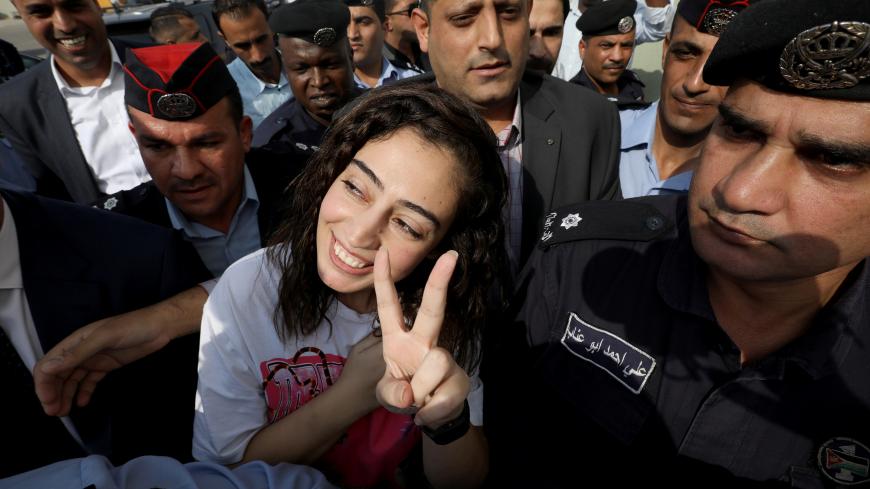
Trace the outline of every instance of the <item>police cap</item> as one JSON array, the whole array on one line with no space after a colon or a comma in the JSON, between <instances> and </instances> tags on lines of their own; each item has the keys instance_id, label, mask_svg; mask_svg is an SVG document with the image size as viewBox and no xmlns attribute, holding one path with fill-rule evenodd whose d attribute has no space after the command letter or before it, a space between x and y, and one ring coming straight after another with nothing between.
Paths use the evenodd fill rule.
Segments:
<instances>
[{"instance_id":1,"label":"police cap","mask_svg":"<svg viewBox=\"0 0 870 489\"><path fill-rule=\"evenodd\" d=\"M281 6L272 13L269 19L269 25L273 32L290 37L299 38L322 47L328 47L346 36L347 29L350 19L349 11L345 3L338 0L298 0L292 3Z\"/></svg>"},{"instance_id":2,"label":"police cap","mask_svg":"<svg viewBox=\"0 0 870 489\"><path fill-rule=\"evenodd\" d=\"M765 0L751 6L737 16L720 38L704 68L704 81L717 85L729 85L739 78L752 79L774 90L821 98L861 101L870 101L870 0Z\"/></svg>"},{"instance_id":3,"label":"police cap","mask_svg":"<svg viewBox=\"0 0 870 489\"><path fill-rule=\"evenodd\" d=\"M719 37L737 14L757 0L681 0L677 8L677 14L691 24L700 32Z\"/></svg>"},{"instance_id":4,"label":"police cap","mask_svg":"<svg viewBox=\"0 0 870 489\"><path fill-rule=\"evenodd\" d=\"M208 43L184 43L132 49L128 49L124 67L125 77L125 103L154 117L167 120L187 120L200 116L221 100L227 93L238 89L226 66Z\"/></svg>"},{"instance_id":5,"label":"police cap","mask_svg":"<svg viewBox=\"0 0 870 489\"><path fill-rule=\"evenodd\" d=\"M385 7L384 0L344 0L345 4L350 7L368 7L372 8L379 19L383 22L386 18L385 13Z\"/></svg>"},{"instance_id":6,"label":"police cap","mask_svg":"<svg viewBox=\"0 0 870 489\"><path fill-rule=\"evenodd\" d=\"M581 31L584 37L612 35L617 34L625 34L632 31L635 27L634 13L636 9L637 2L633 0L608 0L588 8L576 23L576 27Z\"/></svg>"}]
</instances>

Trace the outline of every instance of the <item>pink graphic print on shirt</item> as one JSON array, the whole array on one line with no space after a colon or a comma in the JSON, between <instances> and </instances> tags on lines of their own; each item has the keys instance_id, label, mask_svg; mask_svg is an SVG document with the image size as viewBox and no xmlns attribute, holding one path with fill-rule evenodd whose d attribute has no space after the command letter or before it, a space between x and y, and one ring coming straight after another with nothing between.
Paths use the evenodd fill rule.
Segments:
<instances>
[{"instance_id":1,"label":"pink graphic print on shirt","mask_svg":"<svg viewBox=\"0 0 870 489\"><path fill-rule=\"evenodd\" d=\"M344 436L322 457L318 466L334 481L346 487L368 487L386 482L396 488L396 474L400 464L420 440L420 431L414 424L410 416L391 413L382 408L378 408L351 425ZM261 362L260 367L267 406L267 417L270 424L280 420L332 386L340 376L346 359L338 355L327 353L315 347L304 347L297 351L292 358L277 358Z\"/></svg>"}]
</instances>

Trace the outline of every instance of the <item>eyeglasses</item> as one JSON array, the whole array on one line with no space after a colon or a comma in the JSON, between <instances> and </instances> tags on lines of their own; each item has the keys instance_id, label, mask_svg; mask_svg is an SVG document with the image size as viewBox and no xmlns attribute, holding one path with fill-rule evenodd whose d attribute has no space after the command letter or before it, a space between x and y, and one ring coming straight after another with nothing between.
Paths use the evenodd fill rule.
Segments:
<instances>
[{"instance_id":1,"label":"eyeglasses","mask_svg":"<svg viewBox=\"0 0 870 489\"><path fill-rule=\"evenodd\" d=\"M408 17L411 17L414 10L420 6L420 2L412 2L409 6L402 10L390 12L385 13L386 16L395 15L404 15Z\"/></svg>"}]
</instances>

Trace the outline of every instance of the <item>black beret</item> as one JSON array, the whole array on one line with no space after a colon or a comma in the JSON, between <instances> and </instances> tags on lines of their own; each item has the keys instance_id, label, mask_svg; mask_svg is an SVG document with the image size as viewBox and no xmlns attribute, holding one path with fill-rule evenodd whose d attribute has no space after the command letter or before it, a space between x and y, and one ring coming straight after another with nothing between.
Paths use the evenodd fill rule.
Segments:
<instances>
[{"instance_id":1,"label":"black beret","mask_svg":"<svg viewBox=\"0 0 870 489\"><path fill-rule=\"evenodd\" d=\"M608 0L590 7L583 13L576 23L576 27L580 30L584 37L598 36L618 34L625 34L632 31L635 27L634 14L638 3L634 0Z\"/></svg>"},{"instance_id":2,"label":"black beret","mask_svg":"<svg viewBox=\"0 0 870 489\"><path fill-rule=\"evenodd\" d=\"M344 0L344 3L350 7L369 7L373 9L375 13L381 21L385 20L385 5L383 0Z\"/></svg>"},{"instance_id":3,"label":"black beret","mask_svg":"<svg viewBox=\"0 0 870 489\"><path fill-rule=\"evenodd\" d=\"M719 37L737 14L751 4L754 0L681 0L677 8L677 13L700 32Z\"/></svg>"},{"instance_id":4,"label":"black beret","mask_svg":"<svg viewBox=\"0 0 870 489\"><path fill-rule=\"evenodd\" d=\"M757 81L774 90L821 98L868 101L870 97L870 0L765 0L751 6L737 16L720 38L704 68L704 81L717 85L729 85L739 78L747 78Z\"/></svg>"},{"instance_id":5,"label":"black beret","mask_svg":"<svg viewBox=\"0 0 870 489\"><path fill-rule=\"evenodd\" d=\"M189 120L202 115L222 99L228 93L238 88L223 62L208 43L184 43L132 49L128 49L124 66L125 78L125 103L154 117L167 120Z\"/></svg>"},{"instance_id":6,"label":"black beret","mask_svg":"<svg viewBox=\"0 0 870 489\"><path fill-rule=\"evenodd\" d=\"M329 47L338 40L346 37L350 16L348 6L339 0L298 0L292 3L281 6L272 13L269 19L269 25L273 32L290 37L299 38L322 47Z\"/></svg>"}]
</instances>

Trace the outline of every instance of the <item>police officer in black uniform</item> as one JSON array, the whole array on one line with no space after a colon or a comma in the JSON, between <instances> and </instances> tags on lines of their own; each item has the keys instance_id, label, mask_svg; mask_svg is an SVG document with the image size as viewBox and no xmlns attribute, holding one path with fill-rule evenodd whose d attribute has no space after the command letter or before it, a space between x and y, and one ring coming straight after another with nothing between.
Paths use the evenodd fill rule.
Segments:
<instances>
[{"instance_id":1,"label":"police officer in black uniform","mask_svg":"<svg viewBox=\"0 0 870 489\"><path fill-rule=\"evenodd\" d=\"M633 15L636 9L636 0L609 0L588 8L576 23L583 36L579 47L583 61L583 66L578 74L570 81L600 93L617 104L620 109L631 108L643 108L649 105L644 99L644 85L633 71L626 68L634 49L636 27Z\"/></svg>"},{"instance_id":2,"label":"police officer in black uniform","mask_svg":"<svg viewBox=\"0 0 870 489\"><path fill-rule=\"evenodd\" d=\"M745 9L722 35L705 68L704 79L710 84L731 85L701 155L688 197L652 197L615 202L591 202L561 209L546 216L539 247L526 265L510 322L501 322L490 357L485 360L486 416L494 479L507 487L634 487L662 482L679 487L746 487L758 484L813 488L870 485L870 225L870 3L865 0L764 0Z\"/></svg>"},{"instance_id":3,"label":"police officer in black uniform","mask_svg":"<svg viewBox=\"0 0 870 489\"><path fill-rule=\"evenodd\" d=\"M283 104L270 114L255 130L252 143L254 147L267 146L275 150L285 150L285 146L292 145L303 151L316 151L331 121L332 115L347 103L361 93L354 85L352 53L347 37L347 28L350 21L350 14L346 5L340 1L298 0L274 11L269 19L270 28L278 35L278 41L288 79L294 98Z\"/></svg>"}]
</instances>

